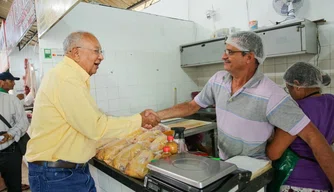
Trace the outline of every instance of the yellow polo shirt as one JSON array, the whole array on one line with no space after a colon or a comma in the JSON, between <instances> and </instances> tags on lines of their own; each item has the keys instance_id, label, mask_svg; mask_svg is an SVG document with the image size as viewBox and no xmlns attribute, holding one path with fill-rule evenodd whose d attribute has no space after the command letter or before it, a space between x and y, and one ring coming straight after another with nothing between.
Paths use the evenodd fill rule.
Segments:
<instances>
[{"instance_id":1,"label":"yellow polo shirt","mask_svg":"<svg viewBox=\"0 0 334 192\"><path fill-rule=\"evenodd\" d=\"M90 86L89 75L73 60L65 56L63 61L59 63L45 75L38 91L34 105L34 109L33 116L29 132L32 139L28 142L27 149L26 158L28 162L39 161L52 161L63 160L78 163L85 163L96 154L97 141L103 138L121 138L141 127L141 116L138 114L128 117L114 117L108 116L100 111L96 103L90 94Z\"/></svg>"}]
</instances>

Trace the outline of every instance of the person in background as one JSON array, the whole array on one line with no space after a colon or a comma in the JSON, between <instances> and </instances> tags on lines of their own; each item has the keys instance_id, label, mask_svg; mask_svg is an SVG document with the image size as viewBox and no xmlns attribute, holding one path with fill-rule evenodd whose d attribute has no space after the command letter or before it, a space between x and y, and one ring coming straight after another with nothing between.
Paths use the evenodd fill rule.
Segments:
<instances>
[{"instance_id":1,"label":"person in background","mask_svg":"<svg viewBox=\"0 0 334 192\"><path fill-rule=\"evenodd\" d=\"M20 78L16 77L15 77L9 72L2 72L4 73L0 73L0 82L1 80L0 87L0 92L4 92L7 93L14 88L15 84L15 80L20 80Z\"/></svg>"},{"instance_id":2,"label":"person in background","mask_svg":"<svg viewBox=\"0 0 334 192\"><path fill-rule=\"evenodd\" d=\"M294 136L299 136L310 147L318 162L332 184L334 184L334 154L328 143L320 132L298 106L295 102L284 90L258 70L258 66L263 63L265 57L262 40L256 33L248 31L233 33L226 41L226 49L223 54L224 68L227 71L220 71L213 75L200 93L192 101L179 104L167 109L157 112L160 119L165 119L188 116L193 114L202 107L205 108L210 105L216 104L216 111L218 131L218 146L220 158L225 160L234 156L242 155L257 158L266 158L266 145L274 130L274 127L281 129L289 135ZM284 151L281 147L273 145L270 151L270 158L277 159L281 157Z\"/></svg>"},{"instance_id":3,"label":"person in background","mask_svg":"<svg viewBox=\"0 0 334 192\"><path fill-rule=\"evenodd\" d=\"M26 106L32 106L34 102L34 92L32 91L31 90L26 84L24 87L24 97L22 99L18 98L23 101L23 105Z\"/></svg>"},{"instance_id":4,"label":"person in background","mask_svg":"<svg viewBox=\"0 0 334 192\"><path fill-rule=\"evenodd\" d=\"M286 87L292 98L295 100L306 115L319 130L328 144L332 144L334 140L334 95L330 94L321 94L321 87L324 85L329 85L331 80L328 74L323 75L322 71L316 67L308 63L302 62L298 62L291 66L285 73L283 77L286 84ZM331 182L327 178L325 172L321 169L321 165L316 160L316 158L311 149L303 139L285 133L281 130L277 129L273 140L267 145L268 156L271 157L271 152L276 150L274 148L283 148L285 151L288 147L300 157L292 172L281 188L281 192L302 192L306 191L319 192L328 192L332 190ZM334 160L330 163L333 167ZM315 140L320 139L317 136ZM315 142L320 143L320 141L316 141Z\"/></svg>"},{"instance_id":5,"label":"person in background","mask_svg":"<svg viewBox=\"0 0 334 192\"><path fill-rule=\"evenodd\" d=\"M19 77L15 77L9 72L2 72L4 73L0 73L0 92L7 93L11 90L13 90L13 89L15 85L15 81L20 79ZM1 176L0 177L0 185L4 187L1 188L5 189L7 188L5 182ZM21 184L22 190L26 190L30 188L29 185L25 184ZM22 159L22 157L20 158ZM22 160L20 161L22 162ZM19 99L19 96L18 97Z\"/></svg>"},{"instance_id":6,"label":"person in background","mask_svg":"<svg viewBox=\"0 0 334 192\"><path fill-rule=\"evenodd\" d=\"M94 35L88 32L73 32L64 40L63 45L65 56L62 61L47 73L44 77L37 93L34 105L34 113L31 124L30 131L31 140L28 143L26 156L29 166L29 181L31 186L31 190L35 192L54 191L70 192L77 191L87 191L92 192L96 191L94 181L89 171L88 161L95 155L98 141L102 139L110 138L123 138L132 132L142 127L151 128L156 125L161 121L151 109L129 117L116 117L108 116L100 111L96 103L90 93L90 76L96 73L101 63L104 58L100 43ZM151 115L145 116L146 112Z\"/></svg>"},{"instance_id":7,"label":"person in background","mask_svg":"<svg viewBox=\"0 0 334 192\"><path fill-rule=\"evenodd\" d=\"M29 124L28 120L25 113L22 103L15 96L2 92L0 95L0 113L3 118L0 122L0 134L2 138L0 140L0 168L1 176L4 180L6 185L9 192L19 192L26 189L30 189L28 185L21 185L22 175L22 154L19 148L17 143L20 139L25 133L28 128ZM0 84L6 83L3 80ZM8 126L5 121L9 122ZM0 74L0 77L3 77L2 74ZM3 88L7 86L2 85ZM9 125L11 126L9 129Z\"/></svg>"}]
</instances>

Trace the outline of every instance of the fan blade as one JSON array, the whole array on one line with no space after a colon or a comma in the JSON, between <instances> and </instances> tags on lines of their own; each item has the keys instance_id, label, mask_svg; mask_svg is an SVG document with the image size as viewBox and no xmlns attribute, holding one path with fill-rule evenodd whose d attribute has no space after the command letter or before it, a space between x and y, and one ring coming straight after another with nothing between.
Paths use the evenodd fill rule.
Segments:
<instances>
[{"instance_id":1,"label":"fan blade","mask_svg":"<svg viewBox=\"0 0 334 192\"><path fill-rule=\"evenodd\" d=\"M286 15L288 12L288 5L287 4L283 4L282 8L281 9L281 13Z\"/></svg>"}]
</instances>

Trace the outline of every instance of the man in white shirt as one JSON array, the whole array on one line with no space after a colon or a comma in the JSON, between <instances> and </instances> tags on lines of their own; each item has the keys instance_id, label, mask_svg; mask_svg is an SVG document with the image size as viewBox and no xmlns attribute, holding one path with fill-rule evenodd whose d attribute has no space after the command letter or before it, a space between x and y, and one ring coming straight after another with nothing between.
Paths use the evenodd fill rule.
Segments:
<instances>
[{"instance_id":1,"label":"man in white shirt","mask_svg":"<svg viewBox=\"0 0 334 192\"><path fill-rule=\"evenodd\" d=\"M22 154L17 144L21 137L26 133L29 123L25 112L22 104L18 98L12 95L2 92L0 95L0 113L6 121L10 124L11 128L8 127L4 121L0 121L0 157L0 168L1 176L4 178L8 191L21 191L21 174Z\"/></svg>"},{"instance_id":2,"label":"man in white shirt","mask_svg":"<svg viewBox=\"0 0 334 192\"><path fill-rule=\"evenodd\" d=\"M15 80L19 80L21 78L15 77L10 73L8 72L0 73L0 114L9 122L12 127L10 130L4 122L0 121L0 130L3 134L0 139L0 170L1 174L0 181L1 186L5 187L3 184L3 178L9 191L21 191L21 172L22 156L16 143L26 131L29 125L26 116L22 103L13 95L8 94L8 91L12 90L15 84ZM27 189L30 187L27 185L22 185L22 189ZM14 167L9 170L8 167Z\"/></svg>"}]
</instances>

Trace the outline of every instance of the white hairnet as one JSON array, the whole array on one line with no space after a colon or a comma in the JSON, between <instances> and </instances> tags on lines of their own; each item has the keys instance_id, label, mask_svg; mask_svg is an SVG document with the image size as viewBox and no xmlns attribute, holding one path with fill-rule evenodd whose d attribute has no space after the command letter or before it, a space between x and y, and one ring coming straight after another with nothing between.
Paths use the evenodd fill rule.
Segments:
<instances>
[{"instance_id":1,"label":"white hairnet","mask_svg":"<svg viewBox=\"0 0 334 192\"><path fill-rule=\"evenodd\" d=\"M308 88L312 88L326 86L330 84L331 80L330 76L317 67L311 64L303 62L297 62L288 69L285 73L283 77L284 81L289 85L297 87ZM295 81L299 81L299 85L297 85Z\"/></svg>"},{"instance_id":2,"label":"white hairnet","mask_svg":"<svg viewBox=\"0 0 334 192\"><path fill-rule=\"evenodd\" d=\"M265 58L264 49L261 37L256 34L256 33L249 31L243 31L235 33L231 35L230 35L226 41L226 44L229 44L237 48L241 51L249 51L254 53L255 57L259 63L260 64L262 64L264 62Z\"/></svg>"}]
</instances>

